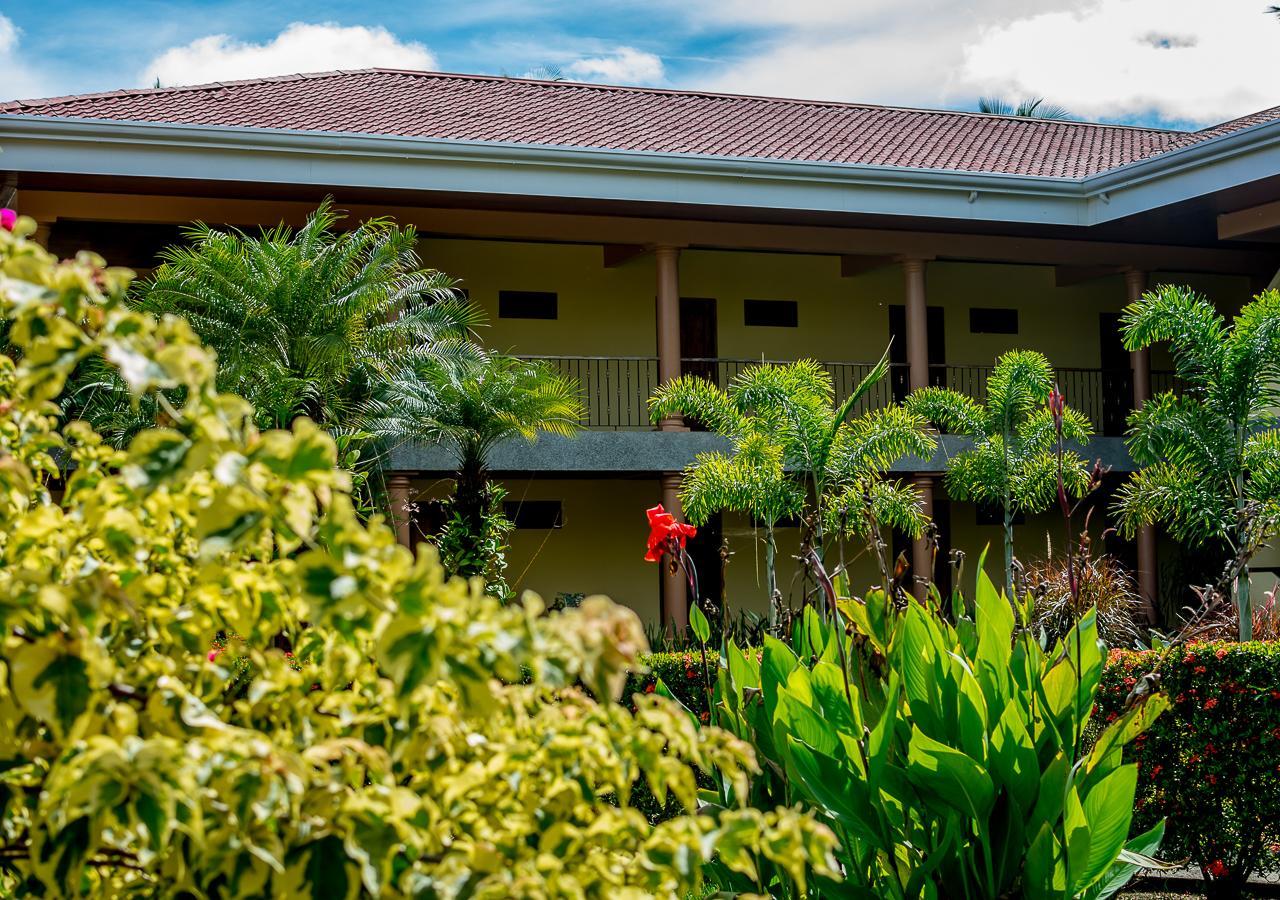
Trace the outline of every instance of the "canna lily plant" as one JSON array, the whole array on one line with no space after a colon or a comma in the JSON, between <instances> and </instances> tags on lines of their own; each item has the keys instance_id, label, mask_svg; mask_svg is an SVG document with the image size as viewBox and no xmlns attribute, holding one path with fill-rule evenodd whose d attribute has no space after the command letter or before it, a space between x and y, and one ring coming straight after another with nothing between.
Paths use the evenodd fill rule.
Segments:
<instances>
[{"instance_id":1,"label":"canna lily plant","mask_svg":"<svg viewBox=\"0 0 1280 900\"><path fill-rule=\"evenodd\" d=\"M1163 835L1163 822L1136 838L1130 836L1138 766L1122 762L1122 750L1169 705L1165 695L1149 692L1138 697L1086 747L1105 657L1090 610L1058 645L1044 649L1028 629L1029 604L1010 604L980 569L972 618L957 617L954 626L934 607L909 598L904 609L878 590L863 600L834 597L841 619L832 623L806 608L789 645L769 636L758 656L729 643L718 676L713 721L753 743L766 765L751 785L751 803L766 805L786 796L820 813L840 838L839 858L846 884L832 896L892 898L1027 898L1100 900L1116 893L1140 869L1164 866L1153 858ZM714 802L727 806L740 799L731 785L720 783Z\"/></svg>"}]
</instances>

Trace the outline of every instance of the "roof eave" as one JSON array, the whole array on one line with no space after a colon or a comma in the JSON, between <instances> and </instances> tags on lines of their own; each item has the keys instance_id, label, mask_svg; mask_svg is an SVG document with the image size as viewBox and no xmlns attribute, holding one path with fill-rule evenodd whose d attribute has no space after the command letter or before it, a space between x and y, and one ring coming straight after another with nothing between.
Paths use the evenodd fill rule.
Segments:
<instances>
[{"instance_id":1,"label":"roof eave","mask_svg":"<svg viewBox=\"0 0 1280 900\"><path fill-rule=\"evenodd\" d=\"M283 183L601 199L1061 225L1095 224L1280 172L1280 121L1263 123L1082 179L964 171L648 152L343 133L194 125L0 114L0 168L21 171Z\"/></svg>"}]
</instances>

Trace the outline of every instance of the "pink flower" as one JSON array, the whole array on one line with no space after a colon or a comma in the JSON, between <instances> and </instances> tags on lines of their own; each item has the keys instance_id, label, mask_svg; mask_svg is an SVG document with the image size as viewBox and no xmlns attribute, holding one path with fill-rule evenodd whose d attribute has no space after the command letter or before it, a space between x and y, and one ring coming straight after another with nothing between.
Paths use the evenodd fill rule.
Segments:
<instances>
[{"instance_id":1,"label":"pink flower","mask_svg":"<svg viewBox=\"0 0 1280 900\"><path fill-rule=\"evenodd\" d=\"M0 227L7 231L13 231L17 221L17 214L14 210L7 208L2 208L0 211Z\"/></svg>"},{"instance_id":2,"label":"pink flower","mask_svg":"<svg viewBox=\"0 0 1280 900\"><path fill-rule=\"evenodd\" d=\"M209 662L214 662L222 650L215 648L210 650L207 657Z\"/></svg>"}]
</instances>

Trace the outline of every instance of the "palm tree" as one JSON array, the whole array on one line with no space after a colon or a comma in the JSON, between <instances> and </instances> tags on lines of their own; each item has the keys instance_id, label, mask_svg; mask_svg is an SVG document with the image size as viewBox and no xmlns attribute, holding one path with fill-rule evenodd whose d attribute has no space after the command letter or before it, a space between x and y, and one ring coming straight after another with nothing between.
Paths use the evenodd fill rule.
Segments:
<instances>
[{"instance_id":1,"label":"palm tree","mask_svg":"<svg viewBox=\"0 0 1280 900\"><path fill-rule=\"evenodd\" d=\"M1241 640L1251 638L1249 563L1258 550L1280 530L1280 423L1275 411L1280 400L1280 291L1266 290L1245 306L1230 326L1207 299L1185 287L1161 286L1128 307L1121 321L1125 347L1135 350L1168 341L1177 377L1185 386L1181 393L1167 392L1155 396L1129 417L1128 447L1135 461L1142 465L1116 496L1121 528L1130 536L1142 525L1164 524L1176 540L1197 545L1223 540L1232 554L1223 578L1234 582Z\"/></svg>"},{"instance_id":2,"label":"palm tree","mask_svg":"<svg viewBox=\"0 0 1280 900\"><path fill-rule=\"evenodd\" d=\"M1044 98L1034 97L1026 98L1015 105L1002 98L994 97L981 97L979 101L979 112L994 115L1051 120L1070 120L1075 118L1070 111L1060 105L1046 103Z\"/></svg>"},{"instance_id":3,"label":"palm tree","mask_svg":"<svg viewBox=\"0 0 1280 900\"><path fill-rule=\"evenodd\" d=\"M716 512L728 509L752 515L763 527L771 628L777 627L776 523L786 516L802 514L820 551L824 530L872 538L884 524L919 535L925 524L914 489L883 479L883 472L898 458L907 454L930 456L934 445L924 421L892 406L849 419L855 407L888 369L884 358L838 408L831 377L819 363L809 360L783 365L762 363L742 371L724 390L700 376L684 376L662 385L649 402L652 420L685 415L729 439L732 453L701 453L686 472L681 499L690 521L699 525Z\"/></svg>"},{"instance_id":4,"label":"palm tree","mask_svg":"<svg viewBox=\"0 0 1280 900\"><path fill-rule=\"evenodd\" d=\"M413 358L449 350L483 320L478 311L455 291L455 281L437 270L424 269L416 252L417 234L411 226L402 228L385 218L370 219L347 231L335 231L344 218L327 199L296 232L284 225L253 235L198 223L185 231L190 245L170 247L161 254L163 264L141 285L135 304L151 314L183 316L209 346L218 351L218 389L243 396L256 407L262 427L285 427L302 414L331 431L350 427L378 384L406 356Z\"/></svg>"},{"instance_id":5,"label":"palm tree","mask_svg":"<svg viewBox=\"0 0 1280 900\"><path fill-rule=\"evenodd\" d=\"M500 511L501 489L489 483L488 466L491 451L501 442L517 437L533 442L541 432L569 436L579 431L585 413L579 385L548 364L491 353L471 343L449 355L424 355L401 366L379 389L361 424L391 446L408 442L450 446L456 457L456 485L440 546L442 560L450 574L485 577L496 594L507 593L501 577L502 536L507 528Z\"/></svg>"},{"instance_id":6,"label":"palm tree","mask_svg":"<svg viewBox=\"0 0 1280 900\"><path fill-rule=\"evenodd\" d=\"M1013 596L1014 518L1018 513L1033 514L1048 508L1057 496L1056 430L1052 414L1046 405L1054 385L1054 373L1045 355L1032 351L1013 351L1000 357L987 383L987 400L985 406L954 390L931 386L912 392L905 401L906 408L932 422L945 433L968 437L974 445L950 459L945 477L946 490L952 499L1001 508L1003 515L1005 589ZM1063 479L1066 490L1077 497L1083 496L1091 481L1085 459L1068 449L1063 457ZM1079 412L1068 408L1063 411L1063 438L1083 444L1090 438L1091 423Z\"/></svg>"}]
</instances>

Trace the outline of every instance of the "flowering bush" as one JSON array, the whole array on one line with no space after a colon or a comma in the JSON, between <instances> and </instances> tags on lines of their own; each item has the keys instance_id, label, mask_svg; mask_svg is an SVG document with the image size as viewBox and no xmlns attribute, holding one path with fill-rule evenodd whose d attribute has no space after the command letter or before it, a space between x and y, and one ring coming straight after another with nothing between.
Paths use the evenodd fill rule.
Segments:
<instances>
[{"instance_id":1,"label":"flowering bush","mask_svg":"<svg viewBox=\"0 0 1280 900\"><path fill-rule=\"evenodd\" d=\"M1099 699L1099 711L1105 721L1118 717L1128 695L1144 689L1143 675L1154 672L1173 703L1163 717L1128 747L1127 756L1140 765L1137 822L1139 828L1167 816L1167 829L1162 855L1170 859L1188 858L1202 869L1216 896L1237 896L1251 873L1280 868L1280 691L1280 644L1268 643L1191 644L1161 657L1158 653L1112 652Z\"/></svg>"},{"instance_id":2,"label":"flowering bush","mask_svg":"<svg viewBox=\"0 0 1280 900\"><path fill-rule=\"evenodd\" d=\"M0 896L428 896L433 897L680 896L701 891L707 874L752 878L760 888L804 897L816 874L832 876L833 833L797 811L730 808L650 825L631 802L631 786L642 772L657 795L694 810L698 773L715 770L743 785L757 767L749 747L719 729L700 728L675 704L658 696L639 696L633 711L614 702L645 644L636 615L597 596L571 611L545 617L537 600L506 607L471 583L446 580L430 551L413 556L381 521L359 523L332 439L304 419L287 431L258 431L249 404L215 389L215 360L181 319L144 316L123 303L129 275L88 254L60 264L26 238L34 222L0 216L0 308L14 352L0 361ZM111 449L83 423L60 424L53 402L78 364L92 357L110 362L136 395L155 396L167 426L141 432L125 450ZM243 658L252 666L252 680L232 682ZM296 661L275 646L286 635Z\"/></svg>"}]
</instances>

